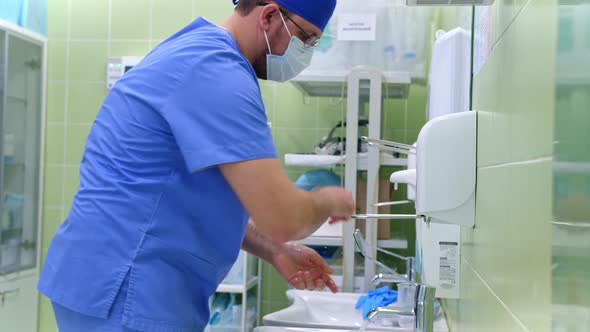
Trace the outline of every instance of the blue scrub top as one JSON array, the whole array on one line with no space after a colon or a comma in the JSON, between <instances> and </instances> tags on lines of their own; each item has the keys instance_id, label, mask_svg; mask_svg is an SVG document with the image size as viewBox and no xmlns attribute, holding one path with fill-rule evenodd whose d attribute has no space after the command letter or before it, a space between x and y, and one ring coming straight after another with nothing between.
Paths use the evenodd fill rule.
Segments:
<instances>
[{"instance_id":1,"label":"blue scrub top","mask_svg":"<svg viewBox=\"0 0 590 332\"><path fill-rule=\"evenodd\" d=\"M238 44L229 32L200 18L158 46L115 85L102 106L89 134L80 169L80 186L68 216L51 242L38 287L41 292L58 304L86 315L106 318L123 281L129 282L123 317L124 326L142 331L199 331L205 327L209 315L208 301L236 259L246 228L248 216L240 201L216 165L260 158L277 158L272 140L256 75L250 63L240 52Z\"/></svg>"}]
</instances>

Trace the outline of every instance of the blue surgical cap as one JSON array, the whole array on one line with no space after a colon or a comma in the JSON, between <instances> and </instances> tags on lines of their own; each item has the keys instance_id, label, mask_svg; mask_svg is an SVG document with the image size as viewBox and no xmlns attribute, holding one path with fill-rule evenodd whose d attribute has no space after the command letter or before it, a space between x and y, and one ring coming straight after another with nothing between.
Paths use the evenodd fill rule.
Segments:
<instances>
[{"instance_id":1,"label":"blue surgical cap","mask_svg":"<svg viewBox=\"0 0 590 332\"><path fill-rule=\"evenodd\" d=\"M274 0L279 4L317 27L323 31L334 12L336 5L336 0Z\"/></svg>"}]
</instances>

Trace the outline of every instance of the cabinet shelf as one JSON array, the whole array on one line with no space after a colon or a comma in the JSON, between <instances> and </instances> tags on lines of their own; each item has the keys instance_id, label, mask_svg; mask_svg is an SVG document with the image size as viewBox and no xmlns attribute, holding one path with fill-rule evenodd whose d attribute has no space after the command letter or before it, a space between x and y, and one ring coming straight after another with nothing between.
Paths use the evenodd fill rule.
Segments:
<instances>
[{"instance_id":1,"label":"cabinet shelf","mask_svg":"<svg viewBox=\"0 0 590 332\"><path fill-rule=\"evenodd\" d=\"M244 293L249 290L256 286L258 283L258 277L251 277L247 282L245 286L242 284L222 284L217 288L217 292L224 293Z\"/></svg>"},{"instance_id":2,"label":"cabinet shelf","mask_svg":"<svg viewBox=\"0 0 590 332\"><path fill-rule=\"evenodd\" d=\"M7 100L11 102L15 102L17 103L24 104L26 106L28 101L27 100L27 99L21 97L11 96L7 96Z\"/></svg>"},{"instance_id":3,"label":"cabinet shelf","mask_svg":"<svg viewBox=\"0 0 590 332\"><path fill-rule=\"evenodd\" d=\"M21 227L16 227L4 228L0 227L0 237L3 239L13 238L22 236L21 235L23 230L21 225Z\"/></svg>"},{"instance_id":4,"label":"cabinet shelf","mask_svg":"<svg viewBox=\"0 0 590 332\"><path fill-rule=\"evenodd\" d=\"M10 161L5 161L4 164L5 167L12 167L21 168L25 168L25 163Z\"/></svg>"}]
</instances>

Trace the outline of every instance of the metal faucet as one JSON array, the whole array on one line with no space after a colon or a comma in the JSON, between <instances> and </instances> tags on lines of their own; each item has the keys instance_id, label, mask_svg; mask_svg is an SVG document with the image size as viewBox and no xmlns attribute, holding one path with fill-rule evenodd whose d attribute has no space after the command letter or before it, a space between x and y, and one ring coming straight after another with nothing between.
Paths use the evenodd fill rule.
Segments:
<instances>
[{"instance_id":1,"label":"metal faucet","mask_svg":"<svg viewBox=\"0 0 590 332\"><path fill-rule=\"evenodd\" d=\"M416 282L416 276L413 257L406 257L395 254L382 249L377 249L380 251L401 259L406 260L407 275L402 275L378 261L367 253L361 232L357 229L353 234L355 242L362 256L371 260L390 274L378 274L373 279L373 284L377 284L382 282L397 283L395 284L406 283L416 286L412 301L413 305L405 308L385 307L378 307L373 309L368 313L367 318L370 321L380 316L389 316L393 315L410 316L415 317L415 332L433 332L434 328L434 305L436 288L421 284Z\"/></svg>"},{"instance_id":2,"label":"metal faucet","mask_svg":"<svg viewBox=\"0 0 590 332\"><path fill-rule=\"evenodd\" d=\"M415 332L434 332L434 304L436 288L420 284L417 284L415 294L415 303L414 307L401 308L385 307L378 307L371 310L367 317L370 322L377 317L394 315L409 316L415 317Z\"/></svg>"}]
</instances>

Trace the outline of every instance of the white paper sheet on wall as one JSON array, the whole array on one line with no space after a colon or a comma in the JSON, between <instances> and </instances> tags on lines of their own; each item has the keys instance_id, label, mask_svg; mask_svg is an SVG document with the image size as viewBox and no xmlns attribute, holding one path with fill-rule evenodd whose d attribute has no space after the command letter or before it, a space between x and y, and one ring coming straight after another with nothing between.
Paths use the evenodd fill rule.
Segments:
<instances>
[{"instance_id":1,"label":"white paper sheet on wall","mask_svg":"<svg viewBox=\"0 0 590 332\"><path fill-rule=\"evenodd\" d=\"M474 32L474 61L473 76L477 75L488 59L492 51L494 42L493 33L493 14L492 7L488 6L476 7L475 11Z\"/></svg>"},{"instance_id":2,"label":"white paper sheet on wall","mask_svg":"<svg viewBox=\"0 0 590 332\"><path fill-rule=\"evenodd\" d=\"M376 38L376 30L377 26L376 14L340 14L338 17L338 40L343 41L374 41Z\"/></svg>"}]
</instances>

